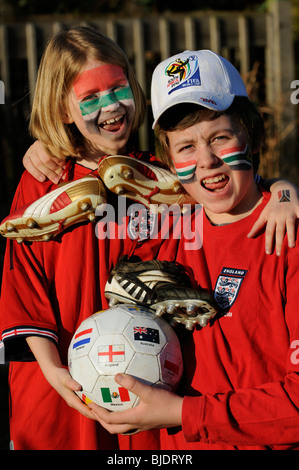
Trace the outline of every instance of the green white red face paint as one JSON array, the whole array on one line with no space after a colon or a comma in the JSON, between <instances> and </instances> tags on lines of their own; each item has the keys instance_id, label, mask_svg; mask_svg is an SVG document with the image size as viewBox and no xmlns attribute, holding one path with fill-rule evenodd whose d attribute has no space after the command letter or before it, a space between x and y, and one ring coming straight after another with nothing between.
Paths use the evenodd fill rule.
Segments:
<instances>
[{"instance_id":1,"label":"green white red face paint","mask_svg":"<svg viewBox=\"0 0 299 470\"><path fill-rule=\"evenodd\" d=\"M249 170L252 166L251 155L250 150L248 144L245 143L241 146L237 146L230 148L224 149L219 151L219 157L234 170ZM194 176L196 169L196 160L188 160L190 161L182 162L178 163L174 162L174 166L179 179L182 183L186 183L191 182Z\"/></svg>"},{"instance_id":2,"label":"green white red face paint","mask_svg":"<svg viewBox=\"0 0 299 470\"><path fill-rule=\"evenodd\" d=\"M251 154L250 149L248 144L245 143L241 146L237 146L230 148L220 150L219 154L220 158L234 170L247 170L251 169L252 165Z\"/></svg>"},{"instance_id":3,"label":"green white red face paint","mask_svg":"<svg viewBox=\"0 0 299 470\"><path fill-rule=\"evenodd\" d=\"M104 65L93 68L83 72L78 76L74 83L74 91L80 107L80 110L84 120L93 121L97 119L102 109L107 108L116 103L122 103L126 106L134 104L133 94L130 87L127 79L121 67L113 64L104 64Z\"/></svg>"},{"instance_id":4,"label":"green white red face paint","mask_svg":"<svg viewBox=\"0 0 299 470\"><path fill-rule=\"evenodd\" d=\"M105 108L119 101L125 101L123 100L133 99L133 95L129 86L113 92L105 94L104 96L98 96L99 94L93 99L89 101L85 101L80 103L80 108L83 118L87 117L92 120L101 108Z\"/></svg>"},{"instance_id":5,"label":"green white red face paint","mask_svg":"<svg viewBox=\"0 0 299 470\"><path fill-rule=\"evenodd\" d=\"M179 163L175 163L174 161L174 166L178 177L181 182L187 182L192 179L196 170L196 161L194 160L190 160L190 161Z\"/></svg>"}]
</instances>

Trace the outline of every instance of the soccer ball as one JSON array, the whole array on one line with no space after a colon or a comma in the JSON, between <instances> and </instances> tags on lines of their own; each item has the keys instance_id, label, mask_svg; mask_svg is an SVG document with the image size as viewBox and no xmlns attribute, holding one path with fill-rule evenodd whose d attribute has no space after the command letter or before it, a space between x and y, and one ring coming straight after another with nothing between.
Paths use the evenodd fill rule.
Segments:
<instances>
[{"instance_id":1,"label":"soccer ball","mask_svg":"<svg viewBox=\"0 0 299 470\"><path fill-rule=\"evenodd\" d=\"M82 392L76 392L84 403L93 402L109 410L124 410L136 406L140 400L135 394L120 386L115 382L114 377L118 372L133 375L144 383L174 391L179 383L182 373L183 366L180 346L178 338L171 326L162 318L158 318L149 309L131 305L118 305L107 310L98 312L83 321L73 337L68 350L68 363L71 376L82 385Z\"/></svg>"}]
</instances>

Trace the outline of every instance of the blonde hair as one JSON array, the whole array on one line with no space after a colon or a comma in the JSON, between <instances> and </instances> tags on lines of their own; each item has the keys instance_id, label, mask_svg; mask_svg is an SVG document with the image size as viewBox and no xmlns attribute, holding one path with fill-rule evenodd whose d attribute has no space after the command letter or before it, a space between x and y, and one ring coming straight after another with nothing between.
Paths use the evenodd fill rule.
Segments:
<instances>
[{"instance_id":1,"label":"blonde hair","mask_svg":"<svg viewBox=\"0 0 299 470\"><path fill-rule=\"evenodd\" d=\"M51 155L60 158L64 158L68 156L79 156L84 146L84 139L74 124L66 124L67 104L67 98L75 78L82 70L88 59L98 60L103 62L121 66L131 87L135 103L135 114L131 133L135 133L144 121L146 107L144 94L138 82L132 67L123 51L114 41L103 35L97 30L90 27L72 27L63 30L54 35L50 40L43 55L39 68L29 127L32 136L40 140Z\"/></svg>"}]
</instances>

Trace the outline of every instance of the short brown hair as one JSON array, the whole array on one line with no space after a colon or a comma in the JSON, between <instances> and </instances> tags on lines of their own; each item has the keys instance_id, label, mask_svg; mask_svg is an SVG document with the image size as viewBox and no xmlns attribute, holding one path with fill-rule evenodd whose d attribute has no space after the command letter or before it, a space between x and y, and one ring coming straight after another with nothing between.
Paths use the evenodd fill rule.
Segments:
<instances>
[{"instance_id":1,"label":"short brown hair","mask_svg":"<svg viewBox=\"0 0 299 470\"><path fill-rule=\"evenodd\" d=\"M135 103L135 115L132 127L132 134L140 127L144 120L146 110L145 97L126 55L116 43L92 27L69 27L53 35L48 44L41 60L37 80L29 127L32 135L41 141L50 154L59 158L64 158L68 156L78 156L82 150L84 140L74 124L68 124L64 123L67 106L67 98L75 78L81 71L89 58L121 66L131 87Z\"/></svg>"},{"instance_id":2,"label":"short brown hair","mask_svg":"<svg viewBox=\"0 0 299 470\"><path fill-rule=\"evenodd\" d=\"M202 121L211 121L216 119L225 114L231 116L234 121L240 124L246 133L251 150L258 148L262 145L265 135L263 118L255 105L245 97L236 97L230 107L226 110L221 112L208 109L199 105L186 103L174 106L165 112L160 118L158 123L155 128L155 134L156 156L170 167L174 165L169 152L169 143L167 133L173 131L186 129ZM259 153L253 153L253 167L255 173L259 165Z\"/></svg>"}]
</instances>

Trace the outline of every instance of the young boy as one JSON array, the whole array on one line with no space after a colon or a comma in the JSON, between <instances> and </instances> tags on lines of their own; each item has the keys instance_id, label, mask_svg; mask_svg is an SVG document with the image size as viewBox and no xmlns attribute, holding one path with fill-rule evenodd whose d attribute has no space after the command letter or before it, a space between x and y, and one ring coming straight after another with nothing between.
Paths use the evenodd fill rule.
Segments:
<instances>
[{"instance_id":1,"label":"young boy","mask_svg":"<svg viewBox=\"0 0 299 470\"><path fill-rule=\"evenodd\" d=\"M228 61L210 51L186 51L162 62L155 70L152 82L152 101L158 154L180 177L185 188L194 199L203 205L203 215L199 210L192 212L191 221L194 227L197 217L203 216L203 241L200 249L187 250L184 232L180 239L166 239L159 253L159 259L176 260L191 269L198 285L214 294L221 310L211 323L204 328L197 327L182 340L185 376L180 389L181 395L144 385L131 376L117 375L115 381L140 396L140 403L136 408L122 412L110 413L94 404L89 405L102 425L111 433L120 433L157 428L172 428L171 432L161 429L161 449L276 449L299 448L299 312L297 295L299 254L298 245L291 250L284 239L280 257L264 254L264 233L248 240L247 233L269 199L269 194L255 182L254 174L258 165L258 152L263 136L263 125L261 117L249 100L240 75Z\"/></svg>"}]
</instances>

